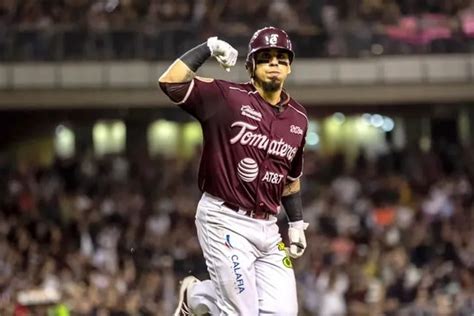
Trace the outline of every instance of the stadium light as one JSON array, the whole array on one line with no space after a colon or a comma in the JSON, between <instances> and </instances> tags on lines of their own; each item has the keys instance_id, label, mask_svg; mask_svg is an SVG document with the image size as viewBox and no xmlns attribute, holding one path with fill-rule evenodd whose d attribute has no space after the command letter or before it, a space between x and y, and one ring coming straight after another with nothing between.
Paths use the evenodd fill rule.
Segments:
<instances>
[{"instance_id":1,"label":"stadium light","mask_svg":"<svg viewBox=\"0 0 474 316\"><path fill-rule=\"evenodd\" d=\"M382 128L385 132L389 132L393 130L395 126L394 120L389 117L384 117L383 120Z\"/></svg>"}]
</instances>

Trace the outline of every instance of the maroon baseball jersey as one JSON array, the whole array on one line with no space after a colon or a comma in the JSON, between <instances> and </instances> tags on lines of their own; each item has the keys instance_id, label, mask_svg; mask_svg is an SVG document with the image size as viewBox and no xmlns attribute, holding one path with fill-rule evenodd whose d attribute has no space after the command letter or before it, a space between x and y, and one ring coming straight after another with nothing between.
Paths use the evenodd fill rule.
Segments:
<instances>
[{"instance_id":1,"label":"maroon baseball jersey","mask_svg":"<svg viewBox=\"0 0 474 316\"><path fill-rule=\"evenodd\" d=\"M303 164L303 150L308 123L305 108L283 92L280 110L266 102L259 94L251 83L240 84L221 80L208 80L196 77L192 82L187 84L187 90L179 105L186 111L199 120L202 126L204 141L199 173L199 188L232 204L238 205L244 209L269 212L274 214L278 213L282 193L287 179L294 181L301 175ZM173 92L180 88L163 89L172 100L178 101Z\"/></svg>"}]
</instances>

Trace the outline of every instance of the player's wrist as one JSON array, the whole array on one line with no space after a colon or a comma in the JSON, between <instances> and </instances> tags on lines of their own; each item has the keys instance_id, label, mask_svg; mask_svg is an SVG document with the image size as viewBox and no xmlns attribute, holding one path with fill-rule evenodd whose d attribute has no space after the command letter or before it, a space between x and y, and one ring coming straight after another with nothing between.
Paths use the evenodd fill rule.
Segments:
<instances>
[{"instance_id":1,"label":"player's wrist","mask_svg":"<svg viewBox=\"0 0 474 316\"><path fill-rule=\"evenodd\" d=\"M305 230L308 225L308 223L307 223L302 220L300 220L293 222L289 222L289 228L300 229Z\"/></svg>"},{"instance_id":2,"label":"player's wrist","mask_svg":"<svg viewBox=\"0 0 474 316\"><path fill-rule=\"evenodd\" d=\"M210 51L211 56L217 56L219 52L218 51L218 37L216 36L212 37L209 37L206 42L206 44Z\"/></svg>"},{"instance_id":3,"label":"player's wrist","mask_svg":"<svg viewBox=\"0 0 474 316\"><path fill-rule=\"evenodd\" d=\"M182 55L180 59L187 67L195 73L202 65L211 55L211 51L209 47L206 42L205 42L191 49Z\"/></svg>"}]
</instances>

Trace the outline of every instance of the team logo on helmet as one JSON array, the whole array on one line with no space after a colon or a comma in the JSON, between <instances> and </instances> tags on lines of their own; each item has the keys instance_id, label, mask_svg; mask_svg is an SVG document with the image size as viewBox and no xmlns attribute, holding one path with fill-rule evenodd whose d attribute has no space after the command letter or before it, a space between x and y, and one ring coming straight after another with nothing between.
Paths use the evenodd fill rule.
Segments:
<instances>
[{"instance_id":1,"label":"team logo on helmet","mask_svg":"<svg viewBox=\"0 0 474 316\"><path fill-rule=\"evenodd\" d=\"M265 36L266 41L267 45L276 45L278 42L278 34L273 34Z\"/></svg>"}]
</instances>

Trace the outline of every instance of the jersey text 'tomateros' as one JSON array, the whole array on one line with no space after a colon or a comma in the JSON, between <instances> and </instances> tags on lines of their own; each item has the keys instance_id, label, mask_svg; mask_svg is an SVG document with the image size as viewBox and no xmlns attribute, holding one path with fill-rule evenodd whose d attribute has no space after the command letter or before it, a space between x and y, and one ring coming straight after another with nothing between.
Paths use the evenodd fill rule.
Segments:
<instances>
[{"instance_id":1,"label":"jersey text 'tomateros'","mask_svg":"<svg viewBox=\"0 0 474 316\"><path fill-rule=\"evenodd\" d=\"M178 105L200 121L203 131L204 143L199 172L199 189L248 210L269 212L274 214L278 213L282 192L286 181L294 181L301 175L303 164L303 150L308 123L305 108L283 92L281 111L267 103L259 94L251 83L236 83L220 80L208 80L197 78L186 84L187 91ZM176 100L176 96L172 96L172 89L163 89L171 99Z\"/></svg>"}]
</instances>

